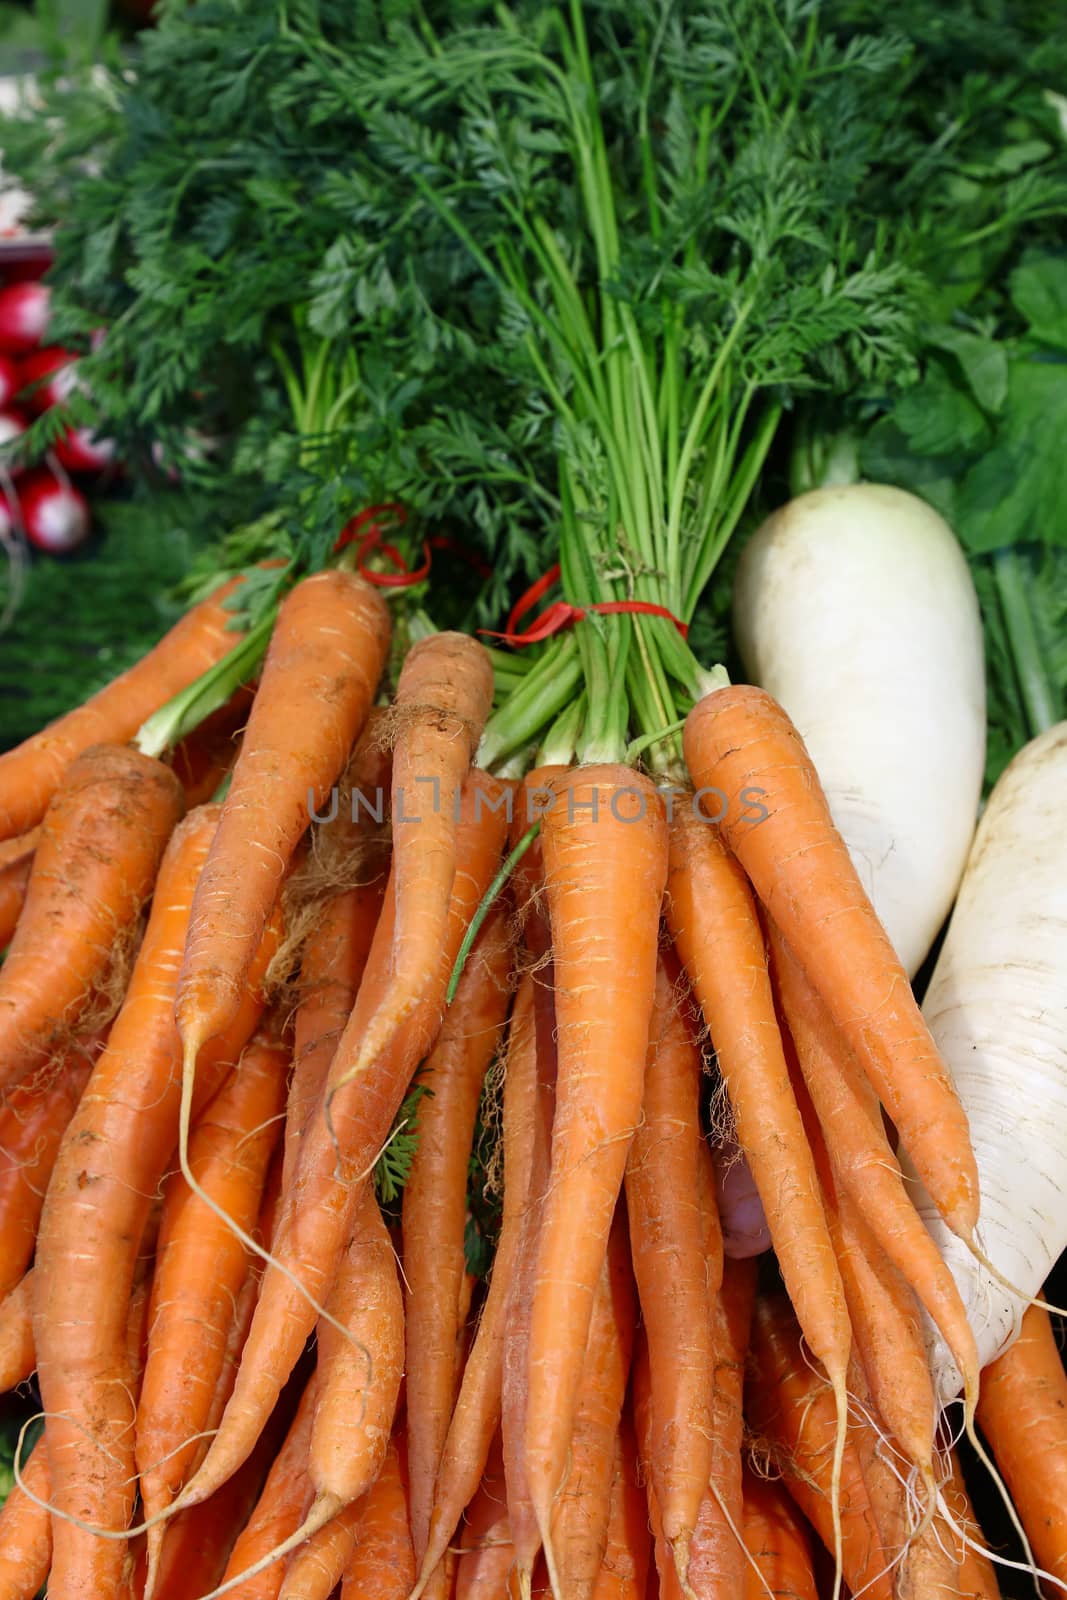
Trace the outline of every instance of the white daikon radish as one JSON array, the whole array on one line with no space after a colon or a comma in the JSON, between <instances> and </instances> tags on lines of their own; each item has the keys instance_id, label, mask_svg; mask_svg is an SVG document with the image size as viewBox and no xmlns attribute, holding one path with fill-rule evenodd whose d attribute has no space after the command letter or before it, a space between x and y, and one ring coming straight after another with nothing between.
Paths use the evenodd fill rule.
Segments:
<instances>
[{"instance_id":1,"label":"white daikon radish","mask_svg":"<svg viewBox=\"0 0 1067 1600\"><path fill-rule=\"evenodd\" d=\"M909 975L918 970L951 906L974 833L984 768L985 692L981 625L976 595L963 554L950 528L926 503L894 487L855 484L804 493L771 516L751 539L740 559L734 591L735 634L748 676L782 703L804 738L860 877Z\"/></svg>"},{"instance_id":2,"label":"white daikon radish","mask_svg":"<svg viewBox=\"0 0 1067 1600\"><path fill-rule=\"evenodd\" d=\"M982 818L945 939L922 1008L967 1113L980 1179L979 1244L999 1274L1029 1297L1039 1295L1049 1271L1067 1244L1067 721L1043 733L1018 754L997 782ZM1026 1303L998 1284L942 1222L933 1206L917 1191L921 1214L955 1277L976 1336L983 1368L1015 1337ZM933 1373L944 1400L959 1392L960 1380L946 1348L930 1328Z\"/></svg>"}]
</instances>

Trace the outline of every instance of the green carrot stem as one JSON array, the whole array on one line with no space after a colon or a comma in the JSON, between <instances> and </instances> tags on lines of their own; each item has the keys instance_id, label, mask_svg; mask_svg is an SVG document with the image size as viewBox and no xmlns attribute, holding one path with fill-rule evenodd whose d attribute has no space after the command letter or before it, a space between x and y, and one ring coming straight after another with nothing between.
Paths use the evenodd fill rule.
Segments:
<instances>
[{"instance_id":1,"label":"green carrot stem","mask_svg":"<svg viewBox=\"0 0 1067 1600\"><path fill-rule=\"evenodd\" d=\"M1060 711L1043 659L1033 614L1029 604L1022 566L1018 552L1010 547L997 552L994 558L994 569L1000 602L1031 736L1037 735L1060 720Z\"/></svg>"},{"instance_id":2,"label":"green carrot stem","mask_svg":"<svg viewBox=\"0 0 1067 1600\"><path fill-rule=\"evenodd\" d=\"M252 679L267 649L278 608L272 607L253 625L245 636L233 649L192 684L175 696L145 721L133 742L141 753L157 759L178 743L214 712L226 704L234 692Z\"/></svg>"}]
</instances>

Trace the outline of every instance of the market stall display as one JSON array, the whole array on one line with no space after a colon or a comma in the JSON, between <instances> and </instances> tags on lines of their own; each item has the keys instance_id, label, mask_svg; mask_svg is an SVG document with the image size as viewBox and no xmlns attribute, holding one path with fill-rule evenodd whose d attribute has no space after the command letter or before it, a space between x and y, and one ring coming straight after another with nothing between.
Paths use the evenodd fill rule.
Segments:
<instances>
[{"instance_id":1,"label":"market stall display","mask_svg":"<svg viewBox=\"0 0 1067 1600\"><path fill-rule=\"evenodd\" d=\"M55 340L78 357L63 423L42 411L27 439L72 441L95 407L146 507L177 472L218 531L183 574L184 614L152 649L0 757L0 1242L0 1372L37 1385L0 1541L23 1554L5 1592L80 1597L659 1596L991 1596L1067 1586L1067 1531L1056 1500L1067 1457L1053 1331L1067 1060L1057 799L1067 704L1059 458L1032 464L1021 442L1039 396L1062 405L1067 141L1052 83L1067 54L1034 21L850 4L523 4L267 11L241 3L168 8L127 74L55 89L7 135L14 168L64 220L49 281ZM1026 1473L1005 1398L1034 1366Z\"/></svg>"}]
</instances>

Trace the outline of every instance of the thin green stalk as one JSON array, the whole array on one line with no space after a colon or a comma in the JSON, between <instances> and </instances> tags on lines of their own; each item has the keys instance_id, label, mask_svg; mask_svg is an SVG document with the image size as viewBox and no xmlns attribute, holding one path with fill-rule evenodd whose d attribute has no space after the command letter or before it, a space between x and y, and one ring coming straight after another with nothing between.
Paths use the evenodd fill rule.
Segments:
<instances>
[{"instance_id":1,"label":"thin green stalk","mask_svg":"<svg viewBox=\"0 0 1067 1600\"><path fill-rule=\"evenodd\" d=\"M478 751L477 765L490 769L525 744L533 742L568 703L582 680L582 665L575 642L570 638L571 651L555 653L530 674L518 691L488 719Z\"/></svg>"},{"instance_id":2,"label":"thin green stalk","mask_svg":"<svg viewBox=\"0 0 1067 1600\"><path fill-rule=\"evenodd\" d=\"M446 993L446 1006L450 1006L455 997L464 968L476 938L492 906L499 897L513 871L530 847L540 831L541 824L539 820L531 825L505 859L481 900L472 917L456 957Z\"/></svg>"},{"instance_id":3,"label":"thin green stalk","mask_svg":"<svg viewBox=\"0 0 1067 1600\"><path fill-rule=\"evenodd\" d=\"M256 670L266 651L276 615L276 608L270 608L232 650L191 685L174 697L147 719L133 741L143 755L158 758L184 738L213 712L225 705L235 691L254 677Z\"/></svg>"},{"instance_id":4,"label":"thin green stalk","mask_svg":"<svg viewBox=\"0 0 1067 1600\"><path fill-rule=\"evenodd\" d=\"M706 417L724 369L751 309L752 301L741 307L704 383L684 440L672 489L667 535L668 570L670 581L670 608L680 614L683 601L680 567L680 534L686 487L694 455L699 445Z\"/></svg>"},{"instance_id":5,"label":"thin green stalk","mask_svg":"<svg viewBox=\"0 0 1067 1600\"><path fill-rule=\"evenodd\" d=\"M1031 736L1040 734L1060 720L1060 712L1054 691L1044 663L1033 615L1028 600L1023 568L1017 550L1006 548L996 552L993 565L1001 607Z\"/></svg>"},{"instance_id":6,"label":"thin green stalk","mask_svg":"<svg viewBox=\"0 0 1067 1600\"><path fill-rule=\"evenodd\" d=\"M711 575L742 515L761 472L778 427L782 412L781 404L775 403L768 406L761 416L756 431L732 477L728 501L718 517L714 537L702 544L699 563L695 568L684 598L683 620L689 620Z\"/></svg>"},{"instance_id":7,"label":"thin green stalk","mask_svg":"<svg viewBox=\"0 0 1067 1600\"><path fill-rule=\"evenodd\" d=\"M627 712L626 700L613 668L606 641L597 625L579 623L576 628L582 664L588 708L577 756L582 763L615 763L621 761L624 753Z\"/></svg>"},{"instance_id":8,"label":"thin green stalk","mask_svg":"<svg viewBox=\"0 0 1067 1600\"><path fill-rule=\"evenodd\" d=\"M587 704L587 699L584 690L556 719L547 732L534 757L534 766L568 766L573 764Z\"/></svg>"}]
</instances>

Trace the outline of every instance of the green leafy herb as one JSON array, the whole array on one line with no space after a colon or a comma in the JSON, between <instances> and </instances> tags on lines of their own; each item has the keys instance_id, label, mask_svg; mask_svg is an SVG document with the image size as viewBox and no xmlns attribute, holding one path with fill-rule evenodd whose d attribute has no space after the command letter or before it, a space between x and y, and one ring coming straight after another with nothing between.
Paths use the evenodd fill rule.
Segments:
<instances>
[{"instance_id":1,"label":"green leafy herb","mask_svg":"<svg viewBox=\"0 0 1067 1600\"><path fill-rule=\"evenodd\" d=\"M418 1107L424 1096L433 1094L427 1085L414 1082L410 1088L395 1118L389 1139L374 1168L374 1182L379 1199L384 1206L392 1206L399 1198L407 1182L418 1141Z\"/></svg>"}]
</instances>

